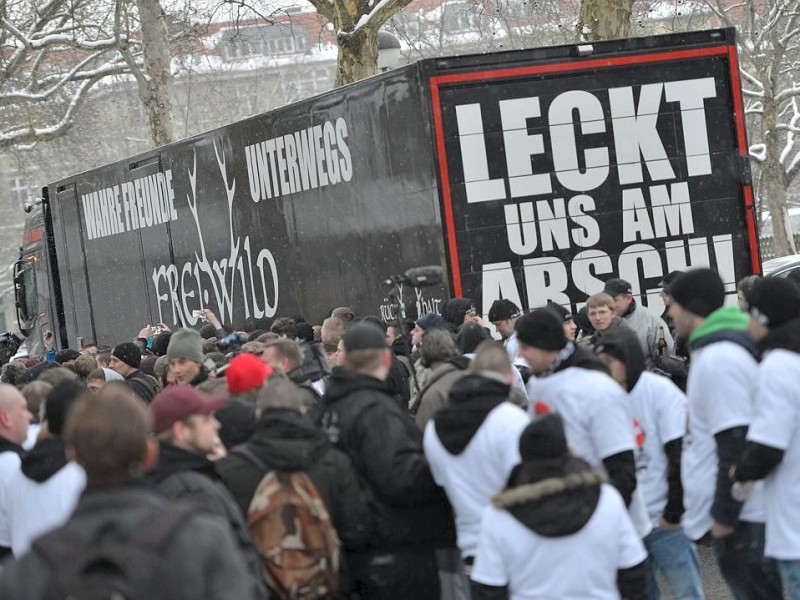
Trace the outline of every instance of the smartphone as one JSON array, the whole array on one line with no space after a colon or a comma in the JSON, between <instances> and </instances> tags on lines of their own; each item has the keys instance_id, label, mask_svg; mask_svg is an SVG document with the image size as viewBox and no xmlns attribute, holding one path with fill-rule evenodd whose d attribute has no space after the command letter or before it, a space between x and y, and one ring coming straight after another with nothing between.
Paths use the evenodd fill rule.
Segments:
<instances>
[{"instance_id":1,"label":"smartphone","mask_svg":"<svg viewBox=\"0 0 800 600\"><path fill-rule=\"evenodd\" d=\"M76 339L76 343L78 348L82 350L84 346L84 338L80 336L77 336Z\"/></svg>"},{"instance_id":2,"label":"smartphone","mask_svg":"<svg viewBox=\"0 0 800 600\"><path fill-rule=\"evenodd\" d=\"M205 319L205 314L203 310L201 309L197 309L199 310L194 310L193 309L192 314L195 319Z\"/></svg>"},{"instance_id":3,"label":"smartphone","mask_svg":"<svg viewBox=\"0 0 800 600\"><path fill-rule=\"evenodd\" d=\"M162 332L162 328L159 326L151 326L151 331L152 335L157 335L161 333Z\"/></svg>"}]
</instances>

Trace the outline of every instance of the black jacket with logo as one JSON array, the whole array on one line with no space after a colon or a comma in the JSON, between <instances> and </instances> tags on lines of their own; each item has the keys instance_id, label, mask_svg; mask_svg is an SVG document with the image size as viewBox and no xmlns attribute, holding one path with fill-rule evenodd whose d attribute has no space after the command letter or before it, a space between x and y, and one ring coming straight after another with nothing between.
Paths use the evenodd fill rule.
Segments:
<instances>
[{"instance_id":1,"label":"black jacket with logo","mask_svg":"<svg viewBox=\"0 0 800 600\"><path fill-rule=\"evenodd\" d=\"M421 435L411 415L401 410L385 384L374 378L336 368L331 375L323 402L322 426L332 443L350 456L367 495L374 534L371 542L372 548L389 551L416 546L434 547L450 541L454 532L451 510L442 489L435 484L423 452Z\"/></svg>"}]
</instances>

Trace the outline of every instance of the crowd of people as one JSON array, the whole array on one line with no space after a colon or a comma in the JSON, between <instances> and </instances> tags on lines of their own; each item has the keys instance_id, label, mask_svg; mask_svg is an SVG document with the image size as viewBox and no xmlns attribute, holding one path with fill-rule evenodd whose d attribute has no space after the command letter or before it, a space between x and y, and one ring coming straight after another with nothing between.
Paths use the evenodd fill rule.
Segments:
<instances>
[{"instance_id":1,"label":"crowd of people","mask_svg":"<svg viewBox=\"0 0 800 600\"><path fill-rule=\"evenodd\" d=\"M739 304L726 306L726 287L709 268L670 273L661 284L666 309L661 319L635 301L631 283L614 278L577 313L554 303L525 312L506 298L485 307L486 321L472 300L458 297L411 323L390 323L340 306L317 326L299 315L252 323L252 331L229 331L208 308L200 330L153 325L113 347L86 343L81 350L57 349L52 334L45 334L45 357L16 357L1 368L0 408L0 597L12 599L107 597L211 599L316 598L391 599L618 598L639 600L659 598L659 577L679 600L705 598L696 544L713 544L721 573L736 600L800 598L800 406L800 290L792 280L751 277L739 284Z\"/></svg>"}]
</instances>

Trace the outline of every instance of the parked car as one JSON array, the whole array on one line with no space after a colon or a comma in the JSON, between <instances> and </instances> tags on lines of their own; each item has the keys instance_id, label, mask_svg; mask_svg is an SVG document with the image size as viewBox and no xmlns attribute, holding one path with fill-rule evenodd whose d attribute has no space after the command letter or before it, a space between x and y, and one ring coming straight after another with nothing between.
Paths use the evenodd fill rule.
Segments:
<instances>
[{"instance_id":1,"label":"parked car","mask_svg":"<svg viewBox=\"0 0 800 600\"><path fill-rule=\"evenodd\" d=\"M763 273L765 277L769 277L790 278L796 281L800 282L800 254L796 254L768 260L763 263Z\"/></svg>"}]
</instances>

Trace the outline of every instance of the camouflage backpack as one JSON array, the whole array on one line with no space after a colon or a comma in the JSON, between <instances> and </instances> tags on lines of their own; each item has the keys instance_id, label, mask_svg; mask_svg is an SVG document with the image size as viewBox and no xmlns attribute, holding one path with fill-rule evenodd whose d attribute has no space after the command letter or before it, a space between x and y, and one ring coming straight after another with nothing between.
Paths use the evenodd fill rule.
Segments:
<instances>
[{"instance_id":1,"label":"camouflage backpack","mask_svg":"<svg viewBox=\"0 0 800 600\"><path fill-rule=\"evenodd\" d=\"M283 472L269 470L258 486L249 507L247 520L250 534L262 558L262 573L268 586L277 597L286 600L301 600L334 596L339 592L340 544L325 504L316 486L305 472ZM233 450L266 471L265 465L246 447L240 446Z\"/></svg>"}]
</instances>

